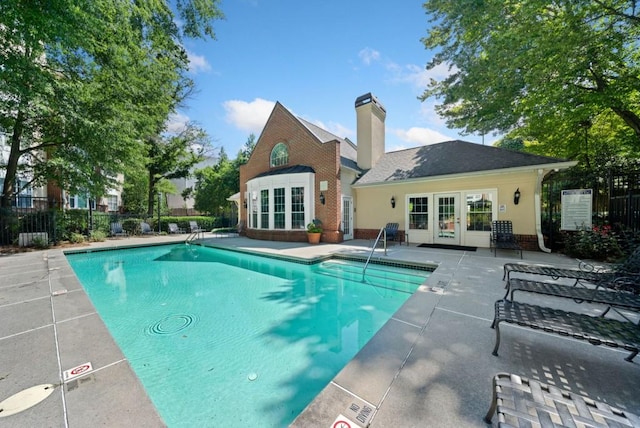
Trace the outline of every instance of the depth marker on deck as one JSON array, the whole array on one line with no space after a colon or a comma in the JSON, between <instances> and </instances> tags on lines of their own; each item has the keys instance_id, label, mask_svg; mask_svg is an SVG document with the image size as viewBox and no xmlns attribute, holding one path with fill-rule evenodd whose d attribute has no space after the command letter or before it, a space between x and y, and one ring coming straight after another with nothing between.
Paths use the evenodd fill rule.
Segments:
<instances>
[{"instance_id":1,"label":"depth marker on deck","mask_svg":"<svg viewBox=\"0 0 640 428\"><path fill-rule=\"evenodd\" d=\"M66 381L85 374L93 370L91 362L87 362L71 369L67 370L63 373L63 379Z\"/></svg>"}]
</instances>

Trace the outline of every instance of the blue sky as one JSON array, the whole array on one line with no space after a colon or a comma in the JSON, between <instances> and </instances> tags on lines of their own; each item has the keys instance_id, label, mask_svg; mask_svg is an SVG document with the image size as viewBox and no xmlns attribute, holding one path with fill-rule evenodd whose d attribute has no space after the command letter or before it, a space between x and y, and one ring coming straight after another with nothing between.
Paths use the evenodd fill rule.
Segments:
<instances>
[{"instance_id":1,"label":"blue sky","mask_svg":"<svg viewBox=\"0 0 640 428\"><path fill-rule=\"evenodd\" d=\"M229 157L234 158L252 132L258 137L277 100L295 114L339 136L356 141L356 131L354 102L357 97L368 92L373 93L386 108L386 152L459 138L481 144L482 138L477 135L460 136L457 130L448 129L433 109L435 100L420 102L417 98L425 89L430 77L441 78L448 72L445 67L429 71L424 68L432 55L419 40L427 34L428 20L419 0L403 0L396 2L376 0L314 0L306 1L284 0L223 0L221 6L226 18L215 23L217 41L187 40L185 44L191 63L191 77L195 80L197 91L173 119L174 124L189 120L196 122L208 132L215 147L224 147ZM497 138L486 135L485 143L490 144Z\"/></svg>"}]
</instances>

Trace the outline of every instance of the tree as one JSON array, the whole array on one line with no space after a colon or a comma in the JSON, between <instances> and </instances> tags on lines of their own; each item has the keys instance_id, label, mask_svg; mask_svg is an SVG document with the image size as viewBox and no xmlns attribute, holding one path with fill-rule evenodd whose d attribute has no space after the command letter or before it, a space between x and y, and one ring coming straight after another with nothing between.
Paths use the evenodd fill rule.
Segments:
<instances>
[{"instance_id":1,"label":"tree","mask_svg":"<svg viewBox=\"0 0 640 428\"><path fill-rule=\"evenodd\" d=\"M525 144L522 138L515 138L505 137L494 144L495 147L499 147L509 149L515 151L524 151Z\"/></svg>"},{"instance_id":2,"label":"tree","mask_svg":"<svg viewBox=\"0 0 640 428\"><path fill-rule=\"evenodd\" d=\"M144 155L143 141L156 132L190 91L194 83L187 77L188 59L181 43L184 37L213 37L212 21L223 16L217 6L217 0L197 2L181 0L172 3L178 12L174 15L168 1L138 0L133 2L53 0L45 3L38 1L4 0L0 5L0 127L8 135L9 157L4 169L4 178L0 206L10 206L12 197L20 190L15 188L17 177L35 186L51 179L70 191L84 191L94 195L102 194L117 173L124 171L127 163L140 160ZM177 18L183 23L180 29L176 23Z\"/></svg>"},{"instance_id":3,"label":"tree","mask_svg":"<svg viewBox=\"0 0 640 428\"><path fill-rule=\"evenodd\" d=\"M155 200L155 196L159 190L158 183L164 180L187 177L195 165L204 160L204 155L208 150L210 145L209 138L205 131L190 122L177 135L169 136L157 135L146 140L148 162L146 167L148 175L147 213L152 216Z\"/></svg>"},{"instance_id":4,"label":"tree","mask_svg":"<svg viewBox=\"0 0 640 428\"><path fill-rule=\"evenodd\" d=\"M236 158L231 162L222 147L220 150L218 163L212 167L208 167L196 172L195 201L194 206L197 210L213 214L218 214L226 211L229 206L228 197L239 191L240 186L239 175L239 167L247 162L255 147L256 143L256 137L252 132L247 139L242 149L240 149Z\"/></svg>"},{"instance_id":5,"label":"tree","mask_svg":"<svg viewBox=\"0 0 640 428\"><path fill-rule=\"evenodd\" d=\"M238 153L236 160L238 166L246 163L249 159L255 147L256 143L256 138L255 134L251 133L248 138L243 147Z\"/></svg>"},{"instance_id":6,"label":"tree","mask_svg":"<svg viewBox=\"0 0 640 428\"><path fill-rule=\"evenodd\" d=\"M584 131L579 124L604 116L615 116L616 123L627 128L633 138L628 141L636 152L640 152L640 53L638 42L640 34L640 14L637 1L609 0L585 0L548 2L544 0L510 1L497 0L475 1L428 0L424 5L433 25L423 42L428 49L438 49L427 69L441 65L450 67L451 75L439 81L432 80L420 99L435 97L443 102L436 108L450 127L463 129L468 133L506 132L527 128L529 135L521 131L518 136L541 138L558 135L558 130L564 130L564 144L569 136L575 147L581 143Z\"/></svg>"},{"instance_id":7,"label":"tree","mask_svg":"<svg viewBox=\"0 0 640 428\"><path fill-rule=\"evenodd\" d=\"M217 215L225 211L229 204L227 198L239 190L239 173L235 162L230 161L223 148L221 148L218 161L216 165L203 168L195 173L196 179L194 208L199 211L205 212L211 215Z\"/></svg>"}]
</instances>

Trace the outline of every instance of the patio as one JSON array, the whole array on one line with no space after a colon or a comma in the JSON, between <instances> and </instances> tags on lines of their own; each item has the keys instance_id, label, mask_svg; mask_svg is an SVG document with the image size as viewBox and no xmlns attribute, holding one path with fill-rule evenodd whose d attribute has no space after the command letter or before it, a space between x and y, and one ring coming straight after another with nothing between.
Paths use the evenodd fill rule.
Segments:
<instances>
[{"instance_id":1,"label":"patio","mask_svg":"<svg viewBox=\"0 0 640 428\"><path fill-rule=\"evenodd\" d=\"M500 353L498 357L491 356L496 333L489 327L493 318L494 302L504 296L503 263L520 261L518 255L503 251L496 258L487 248L472 252L394 245L380 257L436 264L438 268L427 281L344 369L333 380L291 425L298 427L331 427L341 414L354 421L359 416L373 427L403 426L488 426L482 421L491 400L491 378L498 372L509 372L558 386L640 415L637 387L640 382L639 361L625 362L626 352L509 325L502 327ZM52 384L56 386L52 394L37 405L10 416L0 417L0 426L118 426L155 427L163 424L139 382L98 316L60 250L46 250L0 256L0 381L0 401L37 384ZM253 240L235 237L222 238L207 234L202 244L307 258L337 252L366 253L369 240L317 245ZM521 293L516 300L596 315L603 306L578 304L571 300ZM185 236L167 236L117 239L89 245L91 249L183 241ZM524 261L545 263L571 268L576 262L561 255L524 251ZM93 370L63 383L63 372L91 361Z\"/></svg>"}]
</instances>

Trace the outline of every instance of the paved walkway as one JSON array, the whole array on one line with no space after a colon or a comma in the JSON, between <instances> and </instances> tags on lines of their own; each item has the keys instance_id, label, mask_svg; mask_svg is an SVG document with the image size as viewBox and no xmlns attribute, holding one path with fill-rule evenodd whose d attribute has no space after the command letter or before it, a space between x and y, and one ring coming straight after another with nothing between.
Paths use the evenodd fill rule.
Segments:
<instances>
[{"instance_id":1,"label":"paved walkway","mask_svg":"<svg viewBox=\"0 0 640 428\"><path fill-rule=\"evenodd\" d=\"M493 303L504 295L502 264L520 260L508 251L499 252L496 258L486 248L473 252L392 246L386 256L376 253L376 257L431 263L438 266L428 280L320 394L292 424L297 427L331 427L340 414L357 417L348 410L354 404L366 412L371 427L464 426L486 427L482 419L489 405L492 374L503 371L543 380L640 415L640 360L630 363L623 360L629 353L507 325L502 328L502 342L499 357L491 356L495 335L490 326L493 315ZM52 393L38 404L10 416L0 409L0 426L17 427L156 427L164 425L125 358L109 334L75 276L61 250L46 250L0 256L0 401L33 386L51 384L42 394ZM365 253L370 242L352 241L338 245L270 242L208 235L203 244L308 258L336 252ZM126 238L91 244L90 249L144 245L181 240L185 237L166 236L162 237ZM531 297L522 292L519 299L594 314L601 308L548 297ZM524 260L573 267L574 261L559 255L525 251ZM87 362L92 362L92 372L65 381L62 374Z\"/></svg>"}]
</instances>

